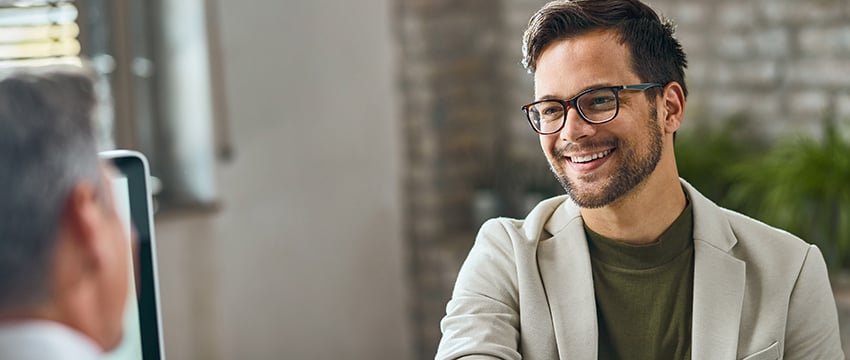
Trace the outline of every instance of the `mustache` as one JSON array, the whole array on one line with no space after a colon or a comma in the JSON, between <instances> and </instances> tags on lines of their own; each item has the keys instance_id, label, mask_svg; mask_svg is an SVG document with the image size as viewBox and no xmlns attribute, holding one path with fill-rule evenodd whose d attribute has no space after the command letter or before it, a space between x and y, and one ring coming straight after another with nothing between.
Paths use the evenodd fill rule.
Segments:
<instances>
[{"instance_id":1,"label":"mustache","mask_svg":"<svg viewBox=\"0 0 850 360\"><path fill-rule=\"evenodd\" d=\"M566 145L556 147L553 154L563 157L569 156L569 154L582 153L588 153L597 152L615 147L619 147L620 143L620 139L615 137L610 139L579 144L570 142L565 144Z\"/></svg>"}]
</instances>

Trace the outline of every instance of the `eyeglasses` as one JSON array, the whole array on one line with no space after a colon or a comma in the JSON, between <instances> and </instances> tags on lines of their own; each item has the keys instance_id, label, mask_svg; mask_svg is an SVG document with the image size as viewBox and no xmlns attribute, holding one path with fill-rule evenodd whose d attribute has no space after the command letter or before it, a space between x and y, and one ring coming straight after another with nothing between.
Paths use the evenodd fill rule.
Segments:
<instances>
[{"instance_id":1,"label":"eyeglasses","mask_svg":"<svg viewBox=\"0 0 850 360\"><path fill-rule=\"evenodd\" d=\"M575 108L583 120L592 124L601 124L611 121L617 116L619 109L619 91L626 90L644 91L654 87L661 87L665 85L658 83L643 83L639 84L599 87L585 90L568 100L552 99L541 100L522 106L522 110L525 111L528 120L534 130L541 135L553 134L561 131L565 125L568 105Z\"/></svg>"}]
</instances>

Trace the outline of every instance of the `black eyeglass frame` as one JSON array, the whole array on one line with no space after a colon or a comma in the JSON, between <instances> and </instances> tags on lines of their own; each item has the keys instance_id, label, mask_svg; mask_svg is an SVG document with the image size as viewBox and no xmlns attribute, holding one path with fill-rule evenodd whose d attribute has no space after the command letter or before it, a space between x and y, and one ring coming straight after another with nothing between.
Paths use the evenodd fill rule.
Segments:
<instances>
[{"instance_id":1,"label":"black eyeglass frame","mask_svg":"<svg viewBox=\"0 0 850 360\"><path fill-rule=\"evenodd\" d=\"M528 121L534 131L541 135L551 135L559 132L564 128L569 107L576 109L582 119L586 122L592 124L603 124L611 121L616 118L619 112L619 91L624 90L631 90L644 91L651 88L665 86L664 84L658 83L642 83L638 84L611 86L604 86L587 89L579 93L573 97L565 100L559 99L545 99L536 101L522 106L522 109L525 113ZM613 115L609 119L598 121L590 120L579 106L577 100L582 96L588 93L609 88L614 93L615 105L615 110ZM561 124L556 130L549 132L543 132L536 127L529 111L532 106L545 102L557 102L561 104L564 109L564 112Z\"/></svg>"}]
</instances>

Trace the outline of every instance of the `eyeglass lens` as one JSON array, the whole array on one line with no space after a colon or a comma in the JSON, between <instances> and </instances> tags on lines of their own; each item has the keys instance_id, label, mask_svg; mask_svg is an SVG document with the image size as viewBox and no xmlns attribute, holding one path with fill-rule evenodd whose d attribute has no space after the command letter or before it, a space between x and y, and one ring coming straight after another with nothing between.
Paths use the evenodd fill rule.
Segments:
<instances>
[{"instance_id":1,"label":"eyeglass lens","mask_svg":"<svg viewBox=\"0 0 850 360\"><path fill-rule=\"evenodd\" d=\"M614 90L609 88L595 90L581 95L574 101L581 116L585 119L591 122L604 122L612 119L615 115L617 111L617 98ZM528 116L535 128L542 132L547 133L555 132L559 130L565 120L565 108L562 102L555 100L550 100L537 103L529 107L528 112Z\"/></svg>"}]
</instances>

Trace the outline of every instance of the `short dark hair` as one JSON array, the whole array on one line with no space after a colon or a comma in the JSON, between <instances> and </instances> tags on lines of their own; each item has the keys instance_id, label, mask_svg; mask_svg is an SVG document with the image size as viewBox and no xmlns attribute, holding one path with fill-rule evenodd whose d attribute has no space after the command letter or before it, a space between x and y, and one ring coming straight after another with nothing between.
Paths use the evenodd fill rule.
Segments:
<instances>
[{"instance_id":1,"label":"short dark hair","mask_svg":"<svg viewBox=\"0 0 850 360\"><path fill-rule=\"evenodd\" d=\"M60 219L72 187L80 181L88 181L102 188L93 117L97 102L93 74L86 68L70 65L36 68L3 69L0 75L0 309L6 310L36 305L49 297L48 273Z\"/></svg>"},{"instance_id":2,"label":"short dark hair","mask_svg":"<svg viewBox=\"0 0 850 360\"><path fill-rule=\"evenodd\" d=\"M669 19L658 15L652 8L637 0L556 0L546 4L532 16L523 37L523 66L531 72L536 71L536 65L542 52L555 41L566 39L596 30L609 29L616 31L620 37L620 41L630 49L632 68L642 82L667 83L676 80L681 86L686 97L687 91L684 76L684 70L687 66L686 56L679 41L674 38L675 24Z\"/></svg>"}]
</instances>

